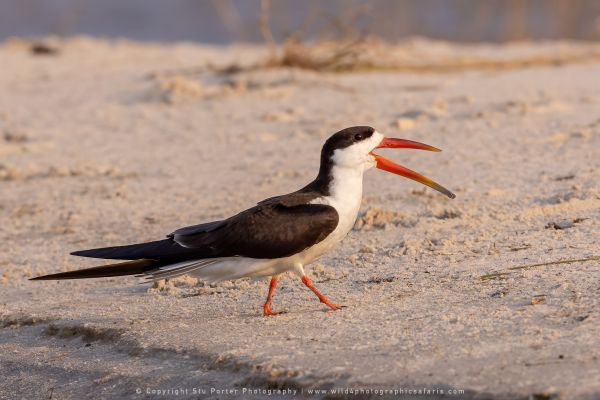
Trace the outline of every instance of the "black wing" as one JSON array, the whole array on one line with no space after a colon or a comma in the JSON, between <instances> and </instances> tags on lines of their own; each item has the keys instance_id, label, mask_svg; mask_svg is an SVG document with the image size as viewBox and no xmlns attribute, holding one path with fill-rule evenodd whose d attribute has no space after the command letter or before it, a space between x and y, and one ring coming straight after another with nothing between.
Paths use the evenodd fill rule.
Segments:
<instances>
[{"instance_id":1,"label":"black wing","mask_svg":"<svg viewBox=\"0 0 600 400\"><path fill-rule=\"evenodd\" d=\"M214 257L241 256L253 258L278 258L290 256L303 250L325 239L337 226L339 218L335 209L329 205L317 204L301 204L288 206L277 198L263 202L252 208L219 223L203 224L192 227L183 228L174 232L170 236L174 241L189 250L197 249L202 252L204 257Z\"/></svg>"},{"instance_id":2,"label":"black wing","mask_svg":"<svg viewBox=\"0 0 600 400\"><path fill-rule=\"evenodd\" d=\"M167 239L151 242L78 251L70 253L77 256L108 259L125 260L148 259L175 262L191 259L237 256L256 258L277 258L290 256L319 242L329 235L338 225L338 214L332 206L318 204L302 204L303 198L290 199L287 195L263 201L256 206L225 220L196 225L179 229L169 235Z\"/></svg>"}]
</instances>

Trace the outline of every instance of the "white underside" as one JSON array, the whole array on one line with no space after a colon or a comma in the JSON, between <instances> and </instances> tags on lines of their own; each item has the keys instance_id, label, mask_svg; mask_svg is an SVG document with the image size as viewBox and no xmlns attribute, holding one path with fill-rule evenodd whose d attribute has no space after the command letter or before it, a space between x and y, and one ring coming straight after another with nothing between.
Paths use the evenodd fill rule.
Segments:
<instances>
[{"instance_id":1,"label":"white underside","mask_svg":"<svg viewBox=\"0 0 600 400\"><path fill-rule=\"evenodd\" d=\"M383 136L376 132L370 140L363 144L364 149L353 146L346 151L334 154L334 166L332 170L332 180L330 188L330 195L315 199L310 203L317 204L326 204L332 206L337 211L339 218L337 228L322 241L292 256L275 259L260 259L241 257L231 257L212 259L192 260L163 267L157 272L149 274L149 279L155 280L187 274L212 283L248 277L260 277L277 275L289 271L293 271L299 274L304 274L303 268L339 244L352 228L355 222L360 208L362 197L362 184L364 171L374 166L374 159L367 153L380 142Z\"/></svg>"}]
</instances>

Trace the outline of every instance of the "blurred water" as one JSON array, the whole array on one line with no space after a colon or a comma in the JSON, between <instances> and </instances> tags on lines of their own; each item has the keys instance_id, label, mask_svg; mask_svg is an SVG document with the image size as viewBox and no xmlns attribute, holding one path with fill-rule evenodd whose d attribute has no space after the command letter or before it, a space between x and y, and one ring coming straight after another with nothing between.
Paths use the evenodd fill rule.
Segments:
<instances>
[{"instance_id":1,"label":"blurred water","mask_svg":"<svg viewBox=\"0 0 600 400\"><path fill-rule=\"evenodd\" d=\"M280 39L299 30L307 37L365 32L379 35L390 40L415 35L458 41L500 41L526 39L553 39L562 38L592 40L600 39L600 1L595 0L327 0L272 0L270 11L270 26L276 38ZM0 39L12 36L35 36L52 34L69 35L79 34L161 41L189 40L221 44L240 41L253 42L262 40L258 25L261 0L0 0Z\"/></svg>"}]
</instances>

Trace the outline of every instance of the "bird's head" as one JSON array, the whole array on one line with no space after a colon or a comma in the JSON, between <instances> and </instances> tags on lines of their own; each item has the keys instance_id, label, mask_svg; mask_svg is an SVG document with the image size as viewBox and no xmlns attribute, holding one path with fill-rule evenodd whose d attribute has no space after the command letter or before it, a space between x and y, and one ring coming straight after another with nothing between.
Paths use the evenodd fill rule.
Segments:
<instances>
[{"instance_id":1,"label":"bird's head","mask_svg":"<svg viewBox=\"0 0 600 400\"><path fill-rule=\"evenodd\" d=\"M454 194L442 186L428 178L372 152L379 148L405 148L425 150L439 152L437 148L418 142L402 139L386 137L371 127L365 126L357 126L344 129L331 136L324 144L321 155L321 167L330 166L358 169L363 171L375 167L414 180L430 187L444 194L450 198L455 198Z\"/></svg>"}]
</instances>

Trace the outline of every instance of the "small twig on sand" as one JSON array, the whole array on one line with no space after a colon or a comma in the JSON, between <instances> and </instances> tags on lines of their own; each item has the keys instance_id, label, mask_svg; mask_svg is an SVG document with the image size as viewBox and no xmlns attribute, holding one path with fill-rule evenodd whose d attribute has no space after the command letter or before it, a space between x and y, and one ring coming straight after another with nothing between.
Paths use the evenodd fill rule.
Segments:
<instances>
[{"instance_id":1,"label":"small twig on sand","mask_svg":"<svg viewBox=\"0 0 600 400\"><path fill-rule=\"evenodd\" d=\"M600 256L593 256L588 258L582 259L575 259L565 260L553 261L544 263L540 263L527 265L508 268L510 270L516 270L534 268L534 267L550 265L565 264L569 264L577 262L584 262L589 261L600 260Z\"/></svg>"},{"instance_id":2,"label":"small twig on sand","mask_svg":"<svg viewBox=\"0 0 600 400\"><path fill-rule=\"evenodd\" d=\"M505 277L505 276L511 274L507 272L499 272L495 273L487 274L479 277L483 281L495 279L499 279Z\"/></svg>"},{"instance_id":3,"label":"small twig on sand","mask_svg":"<svg viewBox=\"0 0 600 400\"><path fill-rule=\"evenodd\" d=\"M596 261L600 260L600 256L590 256L592 257L581 259L574 259L554 261L543 263L530 264L521 266L511 267L507 269L510 272L502 272L502 271L484 275L479 278L482 280L488 280L501 278L511 273L510 271L529 269L542 266L554 265L565 264L569 264L579 262Z\"/></svg>"}]
</instances>

